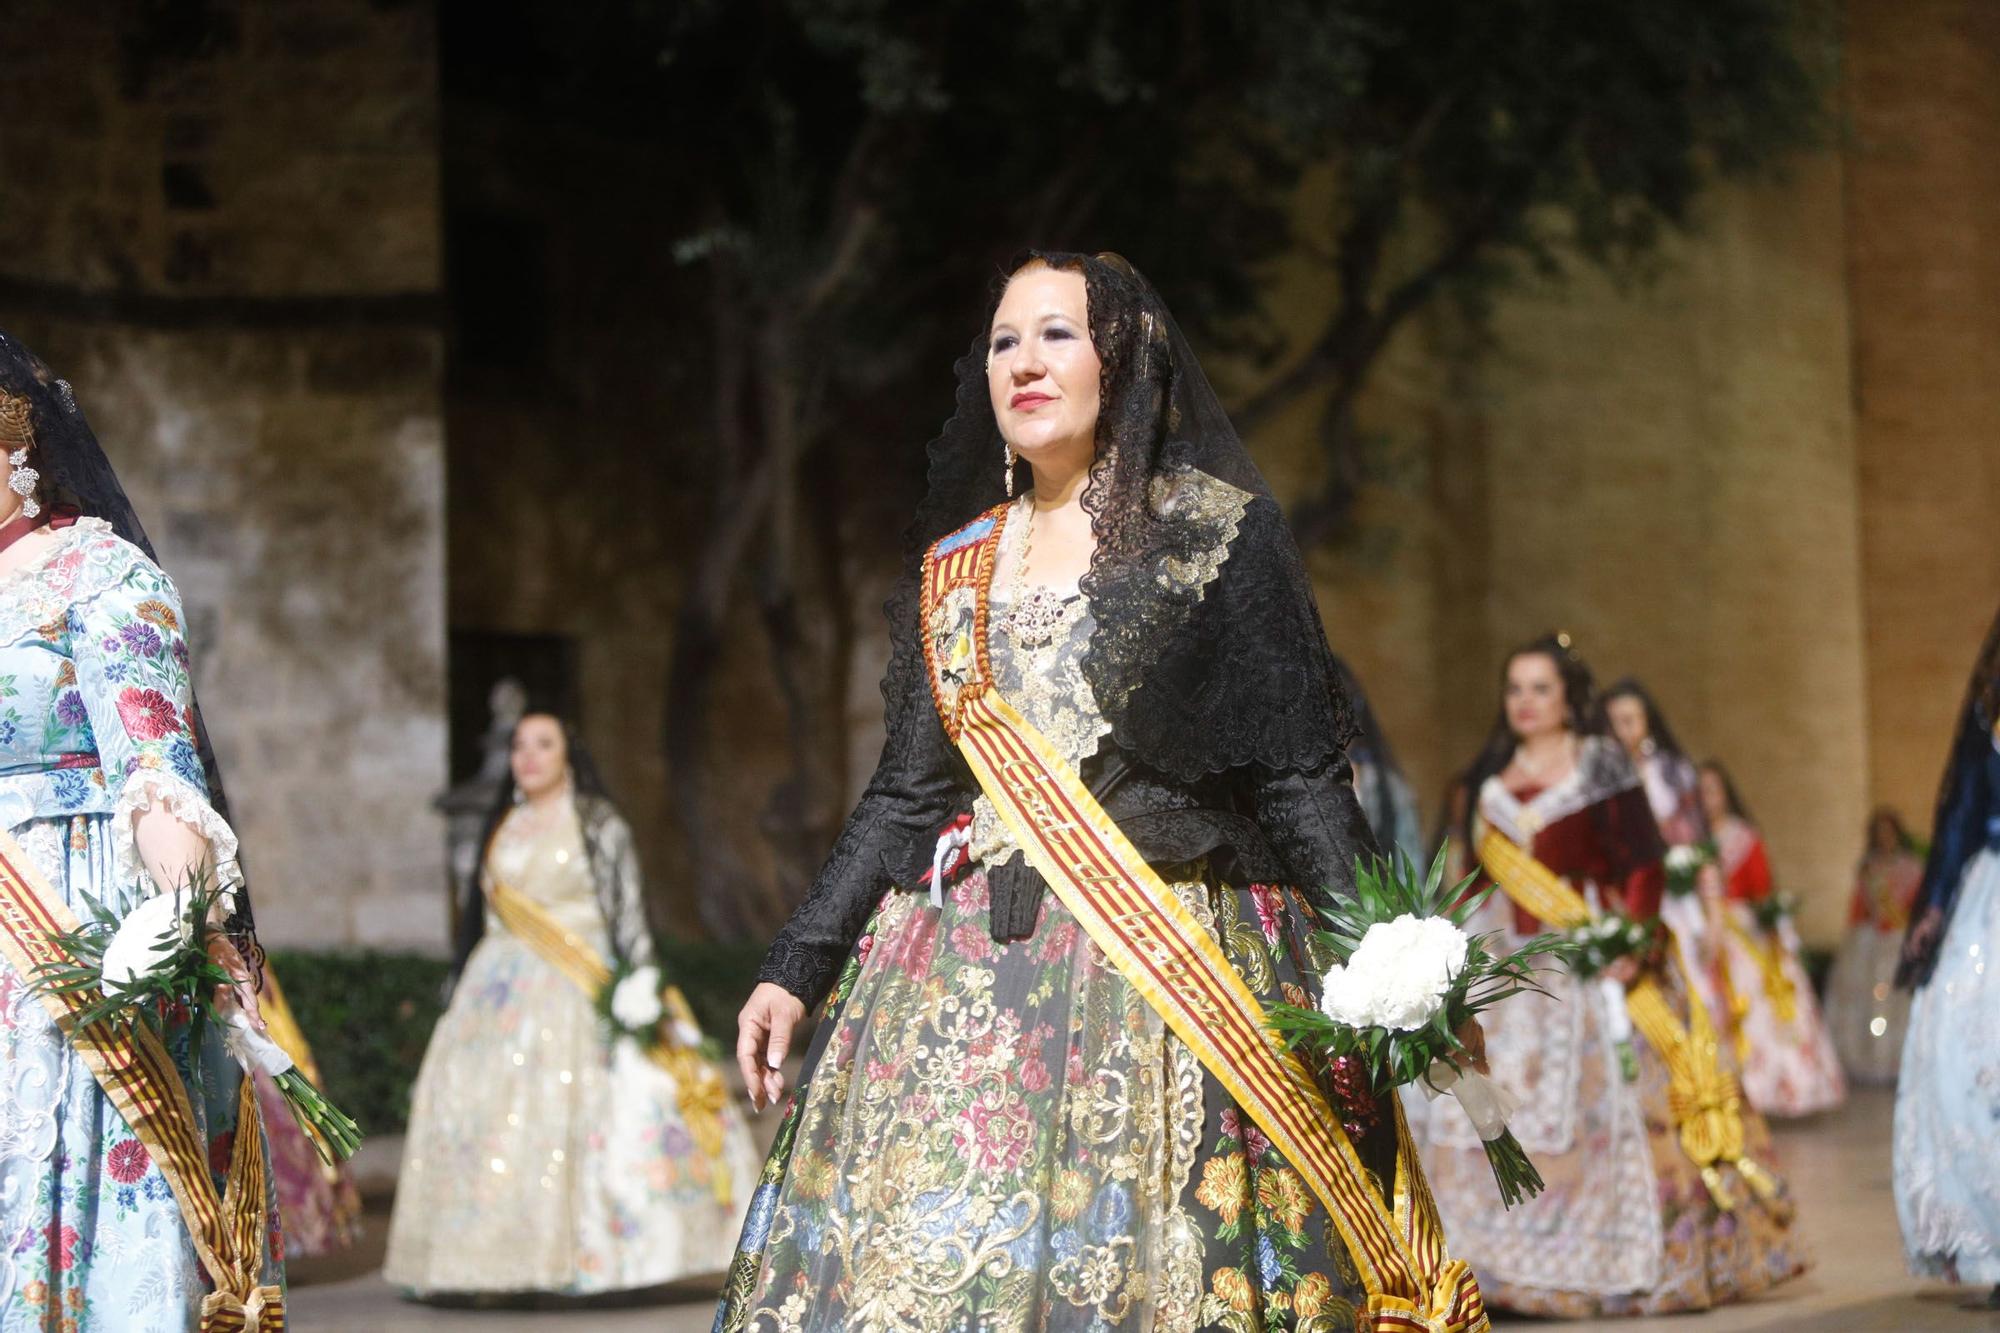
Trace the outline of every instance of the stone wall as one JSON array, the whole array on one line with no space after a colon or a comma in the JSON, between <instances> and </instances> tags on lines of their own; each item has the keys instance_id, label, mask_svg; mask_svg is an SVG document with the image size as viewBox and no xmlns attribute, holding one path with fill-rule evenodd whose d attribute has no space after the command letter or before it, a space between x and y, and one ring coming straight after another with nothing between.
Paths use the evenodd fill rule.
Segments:
<instances>
[{"instance_id":1,"label":"stone wall","mask_svg":"<svg viewBox=\"0 0 2000 1333\"><path fill-rule=\"evenodd\" d=\"M1863 603L1867 625L1870 776L1874 796L1926 825L1972 659L2000 598L2000 269L2000 8L1980 0L1850 0L1850 62L1852 134L1849 192L1849 277L1854 313L1854 405L1862 489Z\"/></svg>"},{"instance_id":2,"label":"stone wall","mask_svg":"<svg viewBox=\"0 0 2000 1333\"><path fill-rule=\"evenodd\" d=\"M28 0L0 28L0 319L71 381L188 605L200 689L229 785L268 943L434 949L444 942L442 830L427 804L443 784L443 459L441 431L435 43L429 5L334 0L279 6L224 0L157 6L79 6Z\"/></svg>"}]
</instances>

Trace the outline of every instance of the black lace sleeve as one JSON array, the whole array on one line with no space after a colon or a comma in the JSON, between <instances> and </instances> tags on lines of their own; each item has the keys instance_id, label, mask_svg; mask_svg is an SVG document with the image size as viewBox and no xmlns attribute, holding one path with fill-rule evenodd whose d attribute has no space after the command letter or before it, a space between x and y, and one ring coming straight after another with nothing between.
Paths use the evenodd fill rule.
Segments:
<instances>
[{"instance_id":1,"label":"black lace sleeve","mask_svg":"<svg viewBox=\"0 0 2000 1333\"><path fill-rule=\"evenodd\" d=\"M914 644L899 636L883 686L889 731L878 766L808 893L768 951L756 980L777 983L813 1009L824 997L884 893L894 884L911 885L928 868L938 831L958 809L970 807L958 763L938 719ZM914 627L915 607L899 593L889 604L893 626L906 615Z\"/></svg>"},{"instance_id":2,"label":"black lace sleeve","mask_svg":"<svg viewBox=\"0 0 2000 1333\"><path fill-rule=\"evenodd\" d=\"M1342 899L1352 893L1357 859L1377 855L1377 847L1352 785L1350 765L1343 755L1310 770L1253 769L1250 794L1255 819L1292 883L1315 901Z\"/></svg>"}]
</instances>

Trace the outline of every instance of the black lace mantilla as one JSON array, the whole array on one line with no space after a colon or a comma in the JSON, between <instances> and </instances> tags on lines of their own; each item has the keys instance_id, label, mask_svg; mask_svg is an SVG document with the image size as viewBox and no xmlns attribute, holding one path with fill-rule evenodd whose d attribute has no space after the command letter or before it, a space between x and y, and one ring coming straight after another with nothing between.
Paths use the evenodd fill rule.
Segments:
<instances>
[{"instance_id":1,"label":"black lace mantilla","mask_svg":"<svg viewBox=\"0 0 2000 1333\"><path fill-rule=\"evenodd\" d=\"M1097 460L1082 501L1092 518L1098 546L1082 583L1097 625L1082 665L1111 734L1106 746L1169 780L1243 788L1231 805L1264 804L1248 789L1310 773L1313 788L1345 779L1344 752L1356 728L1335 672L1304 563L1274 499L1157 292L1121 258L1038 252L1024 257L1083 272L1092 335L1103 369ZM907 534L905 571L887 605L893 653L883 687L889 734L879 769L804 904L771 951L762 975L808 998L822 989L889 883L911 884L927 867L940 825L971 803L973 781L936 721L919 646L918 577L923 551L1005 499L1001 441L986 384L984 331L957 364L956 410L928 451L928 491ZM1296 883L1328 886L1352 870L1339 864L1296 866ZM1352 806L1352 793L1299 792L1322 825L1328 801ZM1225 513L1201 498L1225 489L1240 501ZM1189 571L1225 552L1213 580ZM865 895L849 888L862 875L880 887Z\"/></svg>"}]
</instances>

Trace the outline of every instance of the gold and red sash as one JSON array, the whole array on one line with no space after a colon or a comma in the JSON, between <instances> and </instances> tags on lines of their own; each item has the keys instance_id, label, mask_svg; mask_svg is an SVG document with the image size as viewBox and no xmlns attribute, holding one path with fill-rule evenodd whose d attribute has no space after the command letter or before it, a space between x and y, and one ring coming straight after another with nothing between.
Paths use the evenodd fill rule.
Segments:
<instances>
[{"instance_id":1,"label":"gold and red sash","mask_svg":"<svg viewBox=\"0 0 2000 1333\"><path fill-rule=\"evenodd\" d=\"M698 1049L682 1043L674 1032L677 1024L695 1025L692 1010L678 986L665 985L661 994L665 1011L658 1039L645 1053L675 1081L677 1106L697 1147L710 1160L712 1187L718 1202L727 1206L732 1200L733 1180L722 1157L727 1091L719 1073ZM485 893L503 927L576 985L594 1003L611 979L611 970L589 945L533 899L489 877Z\"/></svg>"},{"instance_id":2,"label":"gold and red sash","mask_svg":"<svg viewBox=\"0 0 2000 1333\"><path fill-rule=\"evenodd\" d=\"M1110 961L1285 1156L1324 1204L1368 1291L1364 1330L1475 1333L1490 1326L1470 1267L1446 1256L1441 1225L1397 1107L1399 1158L1393 1210L1381 1199L1317 1083L1267 1026L1262 1006L1210 934L1132 845L1059 753L992 685L987 653L988 593L1006 512L1003 506L935 544L925 558L922 632L933 692L945 727L1029 860Z\"/></svg>"},{"instance_id":3,"label":"gold and red sash","mask_svg":"<svg viewBox=\"0 0 2000 1333\"><path fill-rule=\"evenodd\" d=\"M1719 1170L1731 1165L1759 1198L1774 1203L1781 1192L1778 1182L1746 1153L1741 1091L1734 1073L1721 1063L1718 1035L1698 991L1687 980L1676 942L1668 964L1680 970L1690 1018L1683 1024L1655 978L1643 976L1625 992L1631 1022L1668 1067L1670 1110L1683 1151L1698 1168L1715 1204L1725 1212L1737 1206ZM1478 844L1479 863L1514 903L1555 930L1570 930L1596 915L1576 889L1499 830L1488 827Z\"/></svg>"},{"instance_id":4,"label":"gold and red sash","mask_svg":"<svg viewBox=\"0 0 2000 1333\"><path fill-rule=\"evenodd\" d=\"M267 1227L267 1178L261 1117L250 1077L241 1079L236 1133L224 1192L218 1195L186 1086L158 1034L142 1023L126 1027L103 1021L79 1027L74 1018L101 998L99 991L37 994L47 1012L160 1169L177 1202L201 1263L217 1289L205 1296L200 1311L199 1333L276 1333L286 1327L282 1288L261 1283ZM72 963L51 937L79 929L79 922L10 835L0 831L0 956L27 983L45 966Z\"/></svg>"}]
</instances>

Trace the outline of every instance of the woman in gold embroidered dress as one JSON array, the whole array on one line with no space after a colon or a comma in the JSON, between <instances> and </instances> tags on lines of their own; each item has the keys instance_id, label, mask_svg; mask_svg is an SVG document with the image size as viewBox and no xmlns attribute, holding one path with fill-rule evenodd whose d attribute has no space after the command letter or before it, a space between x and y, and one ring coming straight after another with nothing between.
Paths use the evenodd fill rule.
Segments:
<instances>
[{"instance_id":1,"label":"woman in gold embroidered dress","mask_svg":"<svg viewBox=\"0 0 2000 1333\"><path fill-rule=\"evenodd\" d=\"M958 410L930 451L930 493L914 524L911 564L889 608L894 651L884 690L889 735L881 764L807 899L775 944L740 1021L738 1054L757 1102L784 1095L780 1062L805 1011L832 994L760 1185L716 1323L719 1330L1353 1330L1367 1295L1335 1225L1303 1174L1179 1039L1045 880L942 726L938 707L990 664L991 690L1023 716L1264 1002L1313 1003L1324 964L1309 940L1317 904L1351 889L1356 856L1374 851L1343 757L1351 729L1302 565L1279 512L1154 292L1115 256L1035 255L1016 267L960 373ZM1379 1194L1397 1167L1396 1112L1347 1071L1318 1071ZM919 594L919 573L977 553L982 562L943 599Z\"/></svg>"},{"instance_id":2,"label":"woman in gold embroidered dress","mask_svg":"<svg viewBox=\"0 0 2000 1333\"><path fill-rule=\"evenodd\" d=\"M419 1296L542 1293L570 1296L645 1288L724 1268L754 1179L755 1153L740 1111L723 1106L720 1151L705 1150L680 1107L676 1081L628 1040L608 1040L590 993L482 902L473 902L450 1006L433 1036L417 1081L384 1270L389 1281ZM643 966L653 957L630 830L605 797L588 760L554 716L529 712L516 724L510 749L514 799L489 823L482 877L489 896L504 884L595 956ZM676 1039L698 1044L698 1031Z\"/></svg>"}]
</instances>

